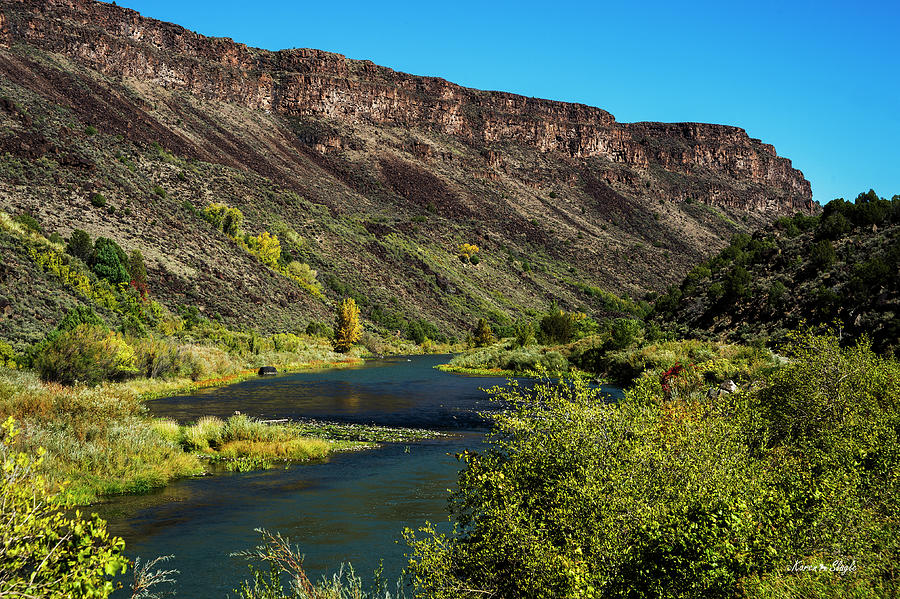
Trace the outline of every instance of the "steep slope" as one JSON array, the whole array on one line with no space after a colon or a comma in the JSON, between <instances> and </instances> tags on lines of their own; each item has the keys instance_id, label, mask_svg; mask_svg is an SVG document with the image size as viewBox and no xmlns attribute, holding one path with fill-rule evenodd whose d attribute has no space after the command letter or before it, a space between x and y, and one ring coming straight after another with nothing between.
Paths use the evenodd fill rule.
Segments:
<instances>
[{"instance_id":1,"label":"steep slope","mask_svg":"<svg viewBox=\"0 0 900 599\"><path fill-rule=\"evenodd\" d=\"M734 233L812 207L809 183L769 146L733 127L699 124L619 123L603 109L464 88L440 79L414 76L317 50L266 51L194 33L117 6L86 0L1 0L0 19L0 209L33 215L45 229L67 236L76 228L115 239L127 250L140 248L147 258L154 292L171 308L186 304L268 332L294 329L328 317L330 306L258 261L199 216L206 205L218 201L242 210L246 232L279 234L285 254L315 268L328 298L354 294L367 317L386 329L403 329L403 318L423 318L450 332L459 332L479 314L499 323L527 308L543 308L555 297L564 307L603 311L602 289L634 296L672 283ZM482 248L478 266L458 260L456 247L469 242ZM90 204L97 192L109 200L105 208ZM15 273L5 284L15 294Z\"/></svg>"},{"instance_id":2,"label":"steep slope","mask_svg":"<svg viewBox=\"0 0 900 599\"><path fill-rule=\"evenodd\" d=\"M671 323L693 336L712 336L747 342L760 337L774 343L783 341L787 332L805 324L811 326L837 326L847 339L857 339L862 333L869 337L875 350L886 353L900 353L900 195L890 200L879 198L872 190L862 194L852 203L840 199L827 203L821 215L777 219L772 227L749 236L740 234L717 256L692 270L679 287L673 287L655 302L655 316L659 321Z\"/></svg>"}]
</instances>

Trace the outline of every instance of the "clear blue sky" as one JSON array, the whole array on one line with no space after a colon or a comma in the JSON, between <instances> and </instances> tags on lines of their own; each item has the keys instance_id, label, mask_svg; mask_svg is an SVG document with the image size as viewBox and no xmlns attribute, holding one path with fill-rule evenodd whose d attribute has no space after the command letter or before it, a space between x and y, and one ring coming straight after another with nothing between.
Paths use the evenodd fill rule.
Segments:
<instances>
[{"instance_id":1,"label":"clear blue sky","mask_svg":"<svg viewBox=\"0 0 900 599\"><path fill-rule=\"evenodd\" d=\"M119 4L133 8L148 16L177 23L202 34L229 37L249 45L271 49L302 47L323 49L419 75L439 76L463 85L588 104L609 110L620 121L692 121L730 124L745 128L751 136L772 144L811 180L815 200L824 203L835 197L850 199L871 187L887 198L900 193L900 1L894 0L706 2L648 1L549 3L463 0L454 2L308 2L284 0L119 0Z\"/></svg>"}]
</instances>

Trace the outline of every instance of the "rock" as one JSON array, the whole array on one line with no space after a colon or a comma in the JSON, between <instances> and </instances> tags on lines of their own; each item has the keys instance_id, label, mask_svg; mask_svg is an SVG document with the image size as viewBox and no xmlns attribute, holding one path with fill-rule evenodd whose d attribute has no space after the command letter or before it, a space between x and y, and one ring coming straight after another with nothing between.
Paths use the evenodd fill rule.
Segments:
<instances>
[{"instance_id":1,"label":"rock","mask_svg":"<svg viewBox=\"0 0 900 599\"><path fill-rule=\"evenodd\" d=\"M132 77L173 90L202 94L205 99L234 103L252 109L295 116L325 117L348 124L362 123L406 127L412 124L478 144L522 143L544 152L559 152L577 160L598 157L642 171L652 167L685 175L701 170L719 173L740 182L739 186L695 186L688 195L701 203L732 208L760 210L778 207L786 213L813 208L810 182L770 145L750 137L739 127L696 123L619 123L610 112L590 106L466 88L438 78L416 76L316 49L260 50L223 38L208 38L172 24L143 17L131 10L105 3L82 0L21 0L7 4L0 20L0 45L26 43L46 51L59 53L113 77ZM321 153L342 149L342 138L327 131L306 136L311 148ZM508 160L492 146L483 150L483 159L490 169L501 169ZM747 184L765 187L765 192L746 193ZM416 153L427 156L432 152L415 144Z\"/></svg>"},{"instance_id":2,"label":"rock","mask_svg":"<svg viewBox=\"0 0 900 599\"><path fill-rule=\"evenodd\" d=\"M273 375L277 374L277 369L273 366L264 366L259 368L258 373L259 376Z\"/></svg>"},{"instance_id":3,"label":"rock","mask_svg":"<svg viewBox=\"0 0 900 599\"><path fill-rule=\"evenodd\" d=\"M735 392L738 388L736 384L731 380L729 379L720 384L719 389L722 393L730 394Z\"/></svg>"}]
</instances>

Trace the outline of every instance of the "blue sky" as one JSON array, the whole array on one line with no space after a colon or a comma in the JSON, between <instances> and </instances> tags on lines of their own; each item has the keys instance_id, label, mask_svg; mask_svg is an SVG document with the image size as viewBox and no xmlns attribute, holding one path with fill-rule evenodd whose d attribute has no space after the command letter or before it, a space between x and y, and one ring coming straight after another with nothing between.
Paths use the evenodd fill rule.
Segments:
<instances>
[{"instance_id":1,"label":"blue sky","mask_svg":"<svg viewBox=\"0 0 900 599\"><path fill-rule=\"evenodd\" d=\"M437 76L467 86L595 105L612 112L619 121L696 121L736 125L773 146L811 181L815 200L824 203L837 196L851 199L872 187L882 196L900 195L900 3L896 0L845 2L822 1L686 2L669 1L581 2L400 2L294 2L286 0L119 0L119 4L207 35L225 36L253 46L274 49L297 47L320 48L415 74Z\"/></svg>"}]
</instances>

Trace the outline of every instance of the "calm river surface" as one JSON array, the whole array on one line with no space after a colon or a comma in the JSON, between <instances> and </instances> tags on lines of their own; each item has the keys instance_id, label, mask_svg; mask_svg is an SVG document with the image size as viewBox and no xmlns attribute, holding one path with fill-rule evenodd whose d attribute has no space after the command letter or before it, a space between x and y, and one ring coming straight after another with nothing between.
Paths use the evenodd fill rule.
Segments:
<instances>
[{"instance_id":1,"label":"calm river surface","mask_svg":"<svg viewBox=\"0 0 900 599\"><path fill-rule=\"evenodd\" d=\"M406 546L399 539L404 527L416 528L431 520L447 531L447 490L455 488L459 463L453 454L481 445L486 423L475 413L494 407L482 389L506 382L502 379L466 377L436 371L433 366L447 361L448 356L414 356L371 361L358 368L289 374L147 402L153 414L191 422L204 415L229 416L237 410L256 418L301 418L434 429L454 434L450 437L408 444L388 444L379 449L338 454L324 462L297 464L260 472L231 473L181 480L148 495L118 497L96 509L108 521L111 533L124 537L128 557L176 556L164 566L179 569L177 596L195 599L235 597L234 589L248 576L247 563L228 554L253 547L259 539L253 528L262 527L289 537L305 552L307 572L314 581L348 561L368 581L381 559L387 579L394 581L405 563Z\"/></svg>"}]
</instances>

